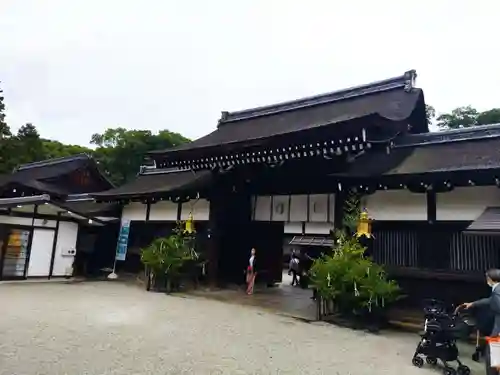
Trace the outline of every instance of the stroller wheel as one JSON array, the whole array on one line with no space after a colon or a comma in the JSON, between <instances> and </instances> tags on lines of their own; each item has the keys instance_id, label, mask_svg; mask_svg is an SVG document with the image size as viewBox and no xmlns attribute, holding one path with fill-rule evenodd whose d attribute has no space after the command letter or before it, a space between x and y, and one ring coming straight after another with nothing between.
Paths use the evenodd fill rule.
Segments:
<instances>
[{"instance_id":1,"label":"stroller wheel","mask_svg":"<svg viewBox=\"0 0 500 375\"><path fill-rule=\"evenodd\" d=\"M421 357L415 356L414 358L413 356L412 363L413 365L420 368L423 367L424 363L424 361Z\"/></svg>"},{"instance_id":2,"label":"stroller wheel","mask_svg":"<svg viewBox=\"0 0 500 375\"><path fill-rule=\"evenodd\" d=\"M426 361L429 365L436 366L437 364L437 358L432 357L428 357L427 356Z\"/></svg>"},{"instance_id":3,"label":"stroller wheel","mask_svg":"<svg viewBox=\"0 0 500 375\"><path fill-rule=\"evenodd\" d=\"M443 373L445 375L457 375L457 371L454 368L446 366L445 368L444 366Z\"/></svg>"},{"instance_id":4,"label":"stroller wheel","mask_svg":"<svg viewBox=\"0 0 500 375\"><path fill-rule=\"evenodd\" d=\"M480 353L476 351L476 352L472 354L472 360L476 362L479 362L480 360Z\"/></svg>"},{"instance_id":5,"label":"stroller wheel","mask_svg":"<svg viewBox=\"0 0 500 375\"><path fill-rule=\"evenodd\" d=\"M471 372L469 367L468 367L464 365L460 365L457 369L457 375L470 375Z\"/></svg>"}]
</instances>

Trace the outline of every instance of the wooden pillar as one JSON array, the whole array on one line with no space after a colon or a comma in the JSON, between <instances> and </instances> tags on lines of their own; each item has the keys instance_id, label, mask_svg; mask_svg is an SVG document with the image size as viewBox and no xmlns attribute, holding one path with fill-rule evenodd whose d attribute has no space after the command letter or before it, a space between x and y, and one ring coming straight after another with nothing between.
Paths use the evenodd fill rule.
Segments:
<instances>
[{"instance_id":1,"label":"wooden pillar","mask_svg":"<svg viewBox=\"0 0 500 375\"><path fill-rule=\"evenodd\" d=\"M342 230L344 229L343 225L344 207L346 196L346 192L342 191L338 191L335 195L334 204L334 218L333 216L334 224L334 230Z\"/></svg>"},{"instance_id":2,"label":"wooden pillar","mask_svg":"<svg viewBox=\"0 0 500 375\"><path fill-rule=\"evenodd\" d=\"M221 200L216 191L210 198L210 205L209 218L207 232L208 239L207 240L207 274L209 285L213 287L217 286L218 276L218 267L220 240L220 222L219 215Z\"/></svg>"},{"instance_id":3,"label":"wooden pillar","mask_svg":"<svg viewBox=\"0 0 500 375\"><path fill-rule=\"evenodd\" d=\"M427 191L426 195L427 201L427 220L429 224L435 224L437 218L436 212L437 214L436 201L436 195L435 191Z\"/></svg>"}]
</instances>

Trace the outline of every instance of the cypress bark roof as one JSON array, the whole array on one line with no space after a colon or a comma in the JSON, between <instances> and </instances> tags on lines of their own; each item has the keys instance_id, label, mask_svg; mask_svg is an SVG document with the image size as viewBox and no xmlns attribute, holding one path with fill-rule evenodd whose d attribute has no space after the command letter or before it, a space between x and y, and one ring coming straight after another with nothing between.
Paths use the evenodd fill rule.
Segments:
<instances>
[{"instance_id":1,"label":"cypress bark roof","mask_svg":"<svg viewBox=\"0 0 500 375\"><path fill-rule=\"evenodd\" d=\"M212 180L212 173L209 171L203 171L195 172L191 170L175 170L161 173L159 172L152 172L141 174L134 180L119 187L106 191L91 194L96 200L101 201L120 199L135 199L147 196L172 195L181 192L197 192L210 184Z\"/></svg>"},{"instance_id":2,"label":"cypress bark roof","mask_svg":"<svg viewBox=\"0 0 500 375\"><path fill-rule=\"evenodd\" d=\"M91 170L98 180L103 189L108 189L114 187L112 183L100 172L96 162L93 158L85 154L81 154L73 156L46 160L22 165L15 169L12 174L0 176L0 188L13 184L21 185L43 192L63 195L72 193L55 180L59 177L83 169Z\"/></svg>"},{"instance_id":3,"label":"cypress bark roof","mask_svg":"<svg viewBox=\"0 0 500 375\"><path fill-rule=\"evenodd\" d=\"M415 71L410 71L401 76L360 86L325 94L267 106L235 112L223 112L217 130L190 143L166 150L153 151L149 153L152 157L176 153L186 154L192 151L199 151L224 146L230 146L234 148L250 144L255 146L270 138L343 123L366 117L377 116L383 119L395 122L407 120L412 126L412 132L417 133L427 132L428 128L425 116L425 104L422 90L413 87L413 82L416 76ZM341 131L338 127L333 129Z\"/></svg>"},{"instance_id":4,"label":"cypress bark roof","mask_svg":"<svg viewBox=\"0 0 500 375\"><path fill-rule=\"evenodd\" d=\"M407 136L395 141L396 145L389 153L375 152L363 156L356 160L346 174L351 177L364 177L398 175L409 175L433 173L500 169L500 126L496 125L458 131L430 133L426 135Z\"/></svg>"}]
</instances>

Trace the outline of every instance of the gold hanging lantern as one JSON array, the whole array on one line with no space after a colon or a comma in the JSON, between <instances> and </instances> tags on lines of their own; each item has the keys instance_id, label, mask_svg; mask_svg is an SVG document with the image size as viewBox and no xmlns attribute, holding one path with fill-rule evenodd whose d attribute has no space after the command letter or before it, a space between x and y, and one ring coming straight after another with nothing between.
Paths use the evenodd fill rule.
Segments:
<instances>
[{"instance_id":1,"label":"gold hanging lantern","mask_svg":"<svg viewBox=\"0 0 500 375\"><path fill-rule=\"evenodd\" d=\"M188 218L185 223L185 226L184 233L191 234L195 232L194 225L194 219L192 213L193 212L190 212Z\"/></svg>"},{"instance_id":2,"label":"gold hanging lantern","mask_svg":"<svg viewBox=\"0 0 500 375\"><path fill-rule=\"evenodd\" d=\"M356 237L361 237L372 238L373 236L371 232L371 219L370 219L366 210L363 210L360 215L357 228Z\"/></svg>"}]
</instances>

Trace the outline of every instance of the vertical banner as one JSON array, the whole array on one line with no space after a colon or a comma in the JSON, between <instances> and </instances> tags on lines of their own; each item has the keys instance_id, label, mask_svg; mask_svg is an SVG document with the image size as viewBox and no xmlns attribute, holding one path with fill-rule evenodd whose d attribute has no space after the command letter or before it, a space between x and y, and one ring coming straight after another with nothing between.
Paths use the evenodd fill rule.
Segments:
<instances>
[{"instance_id":1,"label":"vertical banner","mask_svg":"<svg viewBox=\"0 0 500 375\"><path fill-rule=\"evenodd\" d=\"M119 233L116 251L116 254L115 259L120 261L124 261L126 259L126 255L128 246L128 241L130 229L130 220L123 220L121 223L120 231Z\"/></svg>"}]
</instances>

